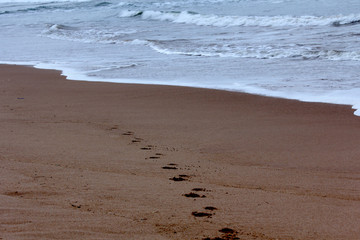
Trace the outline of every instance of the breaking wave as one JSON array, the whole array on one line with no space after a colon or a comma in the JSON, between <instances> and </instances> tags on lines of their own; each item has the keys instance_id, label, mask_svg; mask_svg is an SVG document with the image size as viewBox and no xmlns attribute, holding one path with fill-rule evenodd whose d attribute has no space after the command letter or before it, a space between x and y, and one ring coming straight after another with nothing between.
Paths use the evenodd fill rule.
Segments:
<instances>
[{"instance_id":1,"label":"breaking wave","mask_svg":"<svg viewBox=\"0 0 360 240\"><path fill-rule=\"evenodd\" d=\"M203 46L194 46L190 49L181 49L181 47L166 47L166 41L142 40L135 39L135 40L127 42L131 44L145 45L162 54L171 55L178 55L206 57L219 57L242 58L271 59L278 59L283 58L307 60L322 59L337 61L360 61L360 52L358 51L319 50L308 47L301 47L295 44L272 46L267 45L242 47L242 46L221 45ZM189 48L188 44L185 48Z\"/></svg>"},{"instance_id":2,"label":"breaking wave","mask_svg":"<svg viewBox=\"0 0 360 240\"><path fill-rule=\"evenodd\" d=\"M331 24L336 27L344 26L348 26L360 24L360 19L354 19L356 20L340 21L336 21Z\"/></svg>"},{"instance_id":3,"label":"breaking wave","mask_svg":"<svg viewBox=\"0 0 360 240\"><path fill-rule=\"evenodd\" d=\"M42 36L63 40L74 41L89 43L118 44L142 45L150 48L159 53L167 55L179 55L205 57L219 57L242 58L271 59L279 59L283 58L307 60L323 59L337 61L360 61L360 51L337 50L309 46L298 44L280 44L258 45L249 45L245 46L234 42L225 42L213 44L200 43L184 39L170 40L133 39L131 35L138 32L132 29L124 29L120 31L87 29L81 29L70 26L58 24L48 24L47 29L42 32Z\"/></svg>"},{"instance_id":4,"label":"breaking wave","mask_svg":"<svg viewBox=\"0 0 360 240\"><path fill-rule=\"evenodd\" d=\"M236 26L265 26L263 27L271 26L275 27L288 26L316 26L335 25L340 24L345 25L360 22L360 14L342 15L323 17L325 16L251 16L229 16L209 15L205 15L193 12L185 11L178 11L180 12L173 11L169 12L163 11L140 11L122 10L118 17L140 17L146 20L152 20L167 21L176 23L193 24L203 26L229 27Z\"/></svg>"},{"instance_id":5,"label":"breaking wave","mask_svg":"<svg viewBox=\"0 0 360 240\"><path fill-rule=\"evenodd\" d=\"M46 29L42 31L41 35L54 39L58 39L65 40L82 42L87 43L94 43L92 42L101 43L114 44L123 42L123 37L131 34L136 33L136 30L128 29L130 30L114 31L108 30L82 29L65 25L57 24L49 24Z\"/></svg>"}]
</instances>

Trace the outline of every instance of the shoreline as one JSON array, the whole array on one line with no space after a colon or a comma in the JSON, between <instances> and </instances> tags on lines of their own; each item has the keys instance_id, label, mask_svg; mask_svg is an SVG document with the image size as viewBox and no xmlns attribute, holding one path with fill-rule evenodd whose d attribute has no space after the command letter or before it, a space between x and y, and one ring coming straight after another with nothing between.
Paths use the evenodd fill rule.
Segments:
<instances>
[{"instance_id":1,"label":"shoreline","mask_svg":"<svg viewBox=\"0 0 360 240\"><path fill-rule=\"evenodd\" d=\"M123 80L115 79L101 79L94 77L86 76L85 74L79 73L69 68L65 68L60 66L43 64L44 63L25 63L27 62L20 63L4 62L0 62L0 65L28 66L38 69L45 70L52 70L59 71L61 75L66 77L67 80L76 81L107 83L129 84L140 85L147 85L179 87L198 88L203 89L242 93L266 97L283 99L286 100L291 100L303 102L313 103L328 104L345 105L350 106L353 110L353 114L360 117L360 111L358 103L352 103L348 102L348 99L343 99L343 96L336 96L335 92L326 94L333 96L331 97L325 95L317 99L313 97L294 97L288 94L285 94L281 92L276 93L263 89L259 89L255 90L251 87L244 86L240 89L222 88L218 88L195 85L177 84L171 84L162 82L158 82L154 81L150 83L146 83L142 80L138 80L130 79L132 80L121 79ZM339 99L336 101L332 100L335 98Z\"/></svg>"},{"instance_id":2,"label":"shoreline","mask_svg":"<svg viewBox=\"0 0 360 240\"><path fill-rule=\"evenodd\" d=\"M360 213L360 165L359 157L360 121L353 113L352 106L304 102L232 92L199 88L78 81L68 80L56 70L41 70L25 66L0 65L1 99L0 157L1 169L0 201L2 206L0 231L5 239L120 239L200 239L237 236L241 239L357 239L360 234L358 217ZM232 233L224 233L223 228L234 229Z\"/></svg>"}]
</instances>

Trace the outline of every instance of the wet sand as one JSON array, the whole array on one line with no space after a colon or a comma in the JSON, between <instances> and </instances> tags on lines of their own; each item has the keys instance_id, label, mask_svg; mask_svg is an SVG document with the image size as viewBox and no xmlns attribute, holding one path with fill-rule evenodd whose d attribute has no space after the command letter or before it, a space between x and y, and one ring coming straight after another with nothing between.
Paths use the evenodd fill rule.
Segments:
<instances>
[{"instance_id":1,"label":"wet sand","mask_svg":"<svg viewBox=\"0 0 360 240\"><path fill-rule=\"evenodd\" d=\"M31 67L0 65L0 239L216 239L325 239L360 239L360 118L355 116L350 106L300 102L231 92L193 88L69 81L57 71L35 69Z\"/></svg>"}]
</instances>

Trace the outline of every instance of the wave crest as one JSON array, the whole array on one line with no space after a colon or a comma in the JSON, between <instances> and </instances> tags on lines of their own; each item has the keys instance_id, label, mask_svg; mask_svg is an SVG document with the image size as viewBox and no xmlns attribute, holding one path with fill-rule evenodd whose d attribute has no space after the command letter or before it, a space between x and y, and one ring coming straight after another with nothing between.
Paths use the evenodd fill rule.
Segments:
<instances>
[{"instance_id":1,"label":"wave crest","mask_svg":"<svg viewBox=\"0 0 360 240\"><path fill-rule=\"evenodd\" d=\"M119 17L140 17L144 19L174 22L174 23L193 24L203 26L229 27L236 26L262 26L266 27L271 26L275 27L286 26L318 26L333 25L337 23L342 24L356 24L360 22L360 14L342 15L324 17L312 16L229 16L209 15L205 15L187 11L176 12L156 11L149 10L147 11L137 11L123 10L119 15Z\"/></svg>"},{"instance_id":2,"label":"wave crest","mask_svg":"<svg viewBox=\"0 0 360 240\"><path fill-rule=\"evenodd\" d=\"M44 36L55 39L59 39L63 40L83 42L88 43L94 42L101 43L114 44L123 42L123 37L137 32L137 31L132 29L117 31L113 32L113 31L89 29L82 29L70 26L59 24L48 24L46 29L42 31L41 35Z\"/></svg>"},{"instance_id":3,"label":"wave crest","mask_svg":"<svg viewBox=\"0 0 360 240\"><path fill-rule=\"evenodd\" d=\"M219 57L242 58L271 59L280 59L282 58L308 60L321 59L336 61L360 61L360 51L346 51L319 49L318 50L308 47L299 46L295 44L270 46L270 45L251 46L245 47L234 45L230 45L204 46L194 46L191 48L184 48L179 47L177 43L173 43L177 47L169 47L167 41L144 40L134 39L136 40L125 42L127 43L137 45L144 45L149 47L155 51L162 54L171 55L200 56L198 57Z\"/></svg>"}]
</instances>

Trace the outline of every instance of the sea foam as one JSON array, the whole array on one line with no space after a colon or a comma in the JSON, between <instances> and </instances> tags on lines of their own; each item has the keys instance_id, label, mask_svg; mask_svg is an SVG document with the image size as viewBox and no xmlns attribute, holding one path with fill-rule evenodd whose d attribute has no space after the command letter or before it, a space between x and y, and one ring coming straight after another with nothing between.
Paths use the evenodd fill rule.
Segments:
<instances>
[{"instance_id":1,"label":"sea foam","mask_svg":"<svg viewBox=\"0 0 360 240\"><path fill-rule=\"evenodd\" d=\"M238 26L264 26L262 27L270 26L274 27L291 26L321 26L335 24L335 25L340 24L344 25L347 23L354 23L360 19L360 14L340 15L323 17L325 16L257 16L229 16L207 15L186 11L175 12L157 11L148 10L144 11L122 10L118 17L132 17L141 16L142 19L158 20L163 21L168 21L176 23L193 24L203 26L227 27Z\"/></svg>"}]
</instances>

